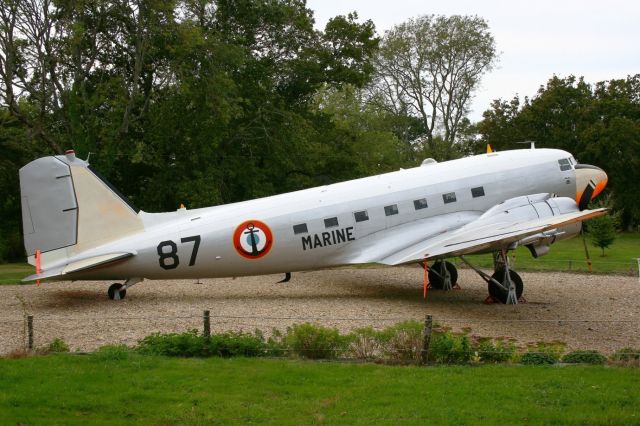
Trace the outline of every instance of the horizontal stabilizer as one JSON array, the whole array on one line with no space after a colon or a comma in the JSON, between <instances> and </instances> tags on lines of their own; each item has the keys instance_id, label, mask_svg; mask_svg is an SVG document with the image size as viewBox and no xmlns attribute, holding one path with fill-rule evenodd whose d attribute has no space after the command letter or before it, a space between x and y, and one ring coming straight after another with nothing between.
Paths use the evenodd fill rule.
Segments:
<instances>
[{"instance_id":1,"label":"horizontal stabilizer","mask_svg":"<svg viewBox=\"0 0 640 426\"><path fill-rule=\"evenodd\" d=\"M22 282L32 282L38 280L50 279L55 277L56 280L66 279L63 276L77 272L84 271L102 266L121 260L134 256L136 252L119 252L99 255L74 261L59 267L52 268L39 274L34 274L23 279Z\"/></svg>"}]
</instances>

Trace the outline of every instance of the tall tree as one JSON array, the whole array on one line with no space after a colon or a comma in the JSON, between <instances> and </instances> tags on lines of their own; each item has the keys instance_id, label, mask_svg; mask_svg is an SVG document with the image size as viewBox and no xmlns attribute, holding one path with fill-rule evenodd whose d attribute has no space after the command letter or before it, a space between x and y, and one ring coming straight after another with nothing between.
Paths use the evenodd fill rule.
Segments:
<instances>
[{"instance_id":1,"label":"tall tree","mask_svg":"<svg viewBox=\"0 0 640 426\"><path fill-rule=\"evenodd\" d=\"M476 16L448 16L425 15L398 25L385 33L376 63L378 72L375 87L376 94L390 110L397 114L406 112L419 118L423 125L426 144L432 152L436 152L436 136L440 136L445 146L445 152L440 154L444 157L449 157L457 137L461 122L467 115L474 90L479 86L482 76L494 66L497 55L494 39L485 20Z\"/></svg>"},{"instance_id":2,"label":"tall tree","mask_svg":"<svg viewBox=\"0 0 640 426\"><path fill-rule=\"evenodd\" d=\"M640 74L622 79L604 81L593 84L586 83L584 79L570 76L563 78L554 75L538 92L532 99L525 98L521 104L517 97L510 101L496 100L483 115L484 119L475 126L483 143L490 143L498 149L513 148L513 142L528 140L536 141L537 146L564 149L574 154L579 161L594 164L603 168L609 176L608 189L613 192L613 208L621 214L621 224L624 229L640 223L640 201L636 195L640 190Z\"/></svg>"}]
</instances>

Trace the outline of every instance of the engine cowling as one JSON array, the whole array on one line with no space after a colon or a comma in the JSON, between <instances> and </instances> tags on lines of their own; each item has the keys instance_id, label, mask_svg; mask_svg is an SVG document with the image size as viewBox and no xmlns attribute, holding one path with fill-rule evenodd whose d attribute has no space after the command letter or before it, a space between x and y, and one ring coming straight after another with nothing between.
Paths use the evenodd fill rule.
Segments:
<instances>
[{"instance_id":1,"label":"engine cowling","mask_svg":"<svg viewBox=\"0 0 640 426\"><path fill-rule=\"evenodd\" d=\"M546 218L579 211L579 207L573 199L566 197L552 197L548 194L535 194L510 199L492 208L483 214L481 218L494 223L507 222L524 222L541 218ZM582 224L578 222L573 224L526 237L518 241L518 245L526 245L534 258L548 254L550 245L557 241L570 238L580 233Z\"/></svg>"}]
</instances>

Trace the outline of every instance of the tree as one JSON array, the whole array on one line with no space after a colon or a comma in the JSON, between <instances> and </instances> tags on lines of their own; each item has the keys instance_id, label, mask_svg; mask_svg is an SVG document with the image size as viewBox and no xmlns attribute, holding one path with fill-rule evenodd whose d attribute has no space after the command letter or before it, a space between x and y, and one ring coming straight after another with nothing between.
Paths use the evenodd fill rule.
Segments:
<instances>
[{"instance_id":1,"label":"tree","mask_svg":"<svg viewBox=\"0 0 640 426\"><path fill-rule=\"evenodd\" d=\"M604 250L610 246L615 240L616 236L616 221L614 217L610 215L605 215L591 219L588 223L588 233L594 246L601 248L602 252L601 257L605 256Z\"/></svg>"},{"instance_id":2,"label":"tree","mask_svg":"<svg viewBox=\"0 0 640 426\"><path fill-rule=\"evenodd\" d=\"M640 74L623 79L604 81L589 85L583 78L553 76L532 99L526 98L521 103L517 96L510 101L495 100L483 116L483 120L476 125L482 144L491 143L496 149L512 149L514 142L529 140L535 141L537 147L559 148L571 152L580 162L598 165L606 171L609 177L608 190L613 191L612 206L614 210L621 213L621 226L627 229L640 222L640 199L636 196L640 191Z\"/></svg>"},{"instance_id":3,"label":"tree","mask_svg":"<svg viewBox=\"0 0 640 426\"><path fill-rule=\"evenodd\" d=\"M497 58L495 42L484 19L476 16L445 16L425 15L398 25L385 33L377 60L377 76L374 89L375 94L389 110L396 114L408 114L419 118L422 122L426 144L432 152L436 152L436 136L440 136L446 147L442 157L448 158L457 139L461 123L468 113L470 101L484 74L492 68Z\"/></svg>"}]
</instances>

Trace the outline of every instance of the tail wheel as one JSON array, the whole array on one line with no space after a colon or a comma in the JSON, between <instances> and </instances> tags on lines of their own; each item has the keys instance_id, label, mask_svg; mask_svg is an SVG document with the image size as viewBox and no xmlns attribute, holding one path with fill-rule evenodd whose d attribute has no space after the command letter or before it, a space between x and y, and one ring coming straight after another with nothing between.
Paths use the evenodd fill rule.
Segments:
<instances>
[{"instance_id":1,"label":"tail wheel","mask_svg":"<svg viewBox=\"0 0 640 426\"><path fill-rule=\"evenodd\" d=\"M114 283L109 287L108 291L108 295L109 299L114 300L120 300L125 298L126 294L126 289L122 289L123 285L123 284L118 283Z\"/></svg>"},{"instance_id":2,"label":"tail wheel","mask_svg":"<svg viewBox=\"0 0 640 426\"><path fill-rule=\"evenodd\" d=\"M492 281L489 281L488 288L489 293L494 299L499 301L504 304L507 304L508 290L499 286ZM520 276L515 271L511 270L509 272L511 281L515 286L517 299L521 298L523 291L523 282ZM506 286L505 280L506 276L504 268L493 273L492 278Z\"/></svg>"},{"instance_id":3,"label":"tail wheel","mask_svg":"<svg viewBox=\"0 0 640 426\"><path fill-rule=\"evenodd\" d=\"M435 289L444 289L445 266L449 274L451 282L451 286L457 284L458 274L456 267L451 262L445 261L437 261L430 267L428 275L429 281L430 286Z\"/></svg>"}]
</instances>

